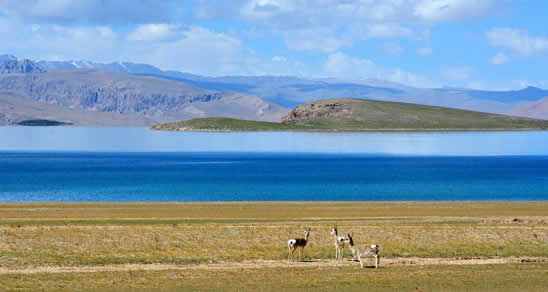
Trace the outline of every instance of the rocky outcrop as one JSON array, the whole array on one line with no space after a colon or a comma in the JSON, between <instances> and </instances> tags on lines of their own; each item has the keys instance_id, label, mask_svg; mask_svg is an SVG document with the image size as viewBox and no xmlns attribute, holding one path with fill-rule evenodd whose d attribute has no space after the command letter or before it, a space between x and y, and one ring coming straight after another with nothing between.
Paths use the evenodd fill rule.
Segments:
<instances>
[{"instance_id":1,"label":"rocky outcrop","mask_svg":"<svg viewBox=\"0 0 548 292\"><path fill-rule=\"evenodd\" d=\"M22 60L17 60L9 59L5 61L0 65L0 74L23 73L42 73L47 72L34 62L30 60L26 59Z\"/></svg>"},{"instance_id":2,"label":"rocky outcrop","mask_svg":"<svg viewBox=\"0 0 548 292\"><path fill-rule=\"evenodd\" d=\"M328 117L341 118L348 116L352 114L351 107L348 105L341 102L325 103L320 102L318 103L310 103L298 106L282 117L281 121L284 123L288 122L292 122L300 120L305 120Z\"/></svg>"}]
</instances>

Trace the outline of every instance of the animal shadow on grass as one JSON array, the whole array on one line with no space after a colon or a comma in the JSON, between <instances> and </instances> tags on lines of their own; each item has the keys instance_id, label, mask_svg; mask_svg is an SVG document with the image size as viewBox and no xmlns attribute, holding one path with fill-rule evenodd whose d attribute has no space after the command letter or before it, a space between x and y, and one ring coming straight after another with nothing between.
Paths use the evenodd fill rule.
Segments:
<instances>
[{"instance_id":1,"label":"animal shadow on grass","mask_svg":"<svg viewBox=\"0 0 548 292\"><path fill-rule=\"evenodd\" d=\"M312 263L319 262L319 260L309 259L303 259L303 261L301 262L306 263Z\"/></svg>"},{"instance_id":2,"label":"animal shadow on grass","mask_svg":"<svg viewBox=\"0 0 548 292\"><path fill-rule=\"evenodd\" d=\"M377 268L373 265L365 265L364 268L371 269L379 269ZM351 259L346 261L350 263L350 264L357 263L359 264L359 260L355 260Z\"/></svg>"}]
</instances>

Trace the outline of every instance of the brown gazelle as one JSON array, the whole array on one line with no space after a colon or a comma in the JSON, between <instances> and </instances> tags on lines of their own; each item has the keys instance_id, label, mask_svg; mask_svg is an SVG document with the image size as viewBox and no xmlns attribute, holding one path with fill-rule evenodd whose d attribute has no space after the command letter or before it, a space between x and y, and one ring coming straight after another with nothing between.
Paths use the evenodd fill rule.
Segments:
<instances>
[{"instance_id":1,"label":"brown gazelle","mask_svg":"<svg viewBox=\"0 0 548 292\"><path fill-rule=\"evenodd\" d=\"M305 237L303 238L296 238L288 240L288 247L289 251L288 260L289 261L293 262L294 260L293 253L294 255L295 250L299 249L299 260L303 262L303 250L307 244L309 240L310 232L310 228L303 232L305 233Z\"/></svg>"},{"instance_id":2,"label":"brown gazelle","mask_svg":"<svg viewBox=\"0 0 548 292\"><path fill-rule=\"evenodd\" d=\"M343 237L345 236L338 236L338 231L337 226L333 226L331 233L332 236L333 234L335 249L336 247L336 256L335 260L338 261L342 261L344 257L344 248L347 242L347 240Z\"/></svg>"},{"instance_id":3,"label":"brown gazelle","mask_svg":"<svg viewBox=\"0 0 548 292\"><path fill-rule=\"evenodd\" d=\"M378 268L380 260L379 250L379 246L375 244L373 244L369 247L356 247L353 242L352 233L348 233L350 234L347 234L350 248L352 250L353 256L351 263L353 262L355 258L358 258L361 268L364 268L363 259L363 257L371 257L375 259L375 268Z\"/></svg>"}]
</instances>

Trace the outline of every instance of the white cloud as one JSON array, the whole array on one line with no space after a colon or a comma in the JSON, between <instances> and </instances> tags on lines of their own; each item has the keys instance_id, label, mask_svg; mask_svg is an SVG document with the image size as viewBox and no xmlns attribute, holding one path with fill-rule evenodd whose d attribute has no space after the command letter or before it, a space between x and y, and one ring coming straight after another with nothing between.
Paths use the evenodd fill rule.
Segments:
<instances>
[{"instance_id":1,"label":"white cloud","mask_svg":"<svg viewBox=\"0 0 548 292\"><path fill-rule=\"evenodd\" d=\"M288 13L294 11L297 7L295 1L289 0L251 0L246 2L241 9L241 12L244 16L255 19L259 19L270 18L275 16L279 13Z\"/></svg>"},{"instance_id":2,"label":"white cloud","mask_svg":"<svg viewBox=\"0 0 548 292\"><path fill-rule=\"evenodd\" d=\"M308 69L288 61L286 57L280 56L268 57L262 56L247 46L237 37L223 33L219 33L199 26L191 26L184 29L176 30L180 37L157 41L134 41L129 43L125 50L132 61L158 65L161 69L175 70L197 74L213 76L232 75L294 75L300 72L307 75L313 74Z\"/></svg>"},{"instance_id":3,"label":"white cloud","mask_svg":"<svg viewBox=\"0 0 548 292\"><path fill-rule=\"evenodd\" d=\"M414 6L414 15L420 19L430 22L434 22L451 21L476 17L487 14L490 10L496 6L497 2L496 0L421 0Z\"/></svg>"},{"instance_id":4,"label":"white cloud","mask_svg":"<svg viewBox=\"0 0 548 292\"><path fill-rule=\"evenodd\" d=\"M335 77L347 79L371 78L390 81L420 87L439 87L442 83L454 86L472 86L478 88L496 88L476 81L472 77L473 69L466 67L453 67L445 66L434 72L413 73L402 68L382 66L369 59L350 56L338 51L329 53L325 62L317 64L298 61L294 62L284 56L262 56L251 49L235 36L217 32L198 26L179 27L173 24L157 25L155 30L148 26L141 26L128 33L118 33L105 26L64 26L48 24L33 25L21 23L12 19L0 17L0 32L4 38L0 45L0 51L12 53L20 57L54 60L87 59L100 62L129 61L146 63L158 66L163 69L169 69L212 76L229 75L298 75L306 77ZM526 83L516 81L512 87L517 88ZM170 37L173 32L177 37ZM502 86L511 86L506 83Z\"/></svg>"},{"instance_id":5,"label":"white cloud","mask_svg":"<svg viewBox=\"0 0 548 292\"><path fill-rule=\"evenodd\" d=\"M341 52L337 52L329 55L323 69L327 77L334 77L350 79L359 79L370 78L390 81L414 86L421 87L437 87L439 84L426 77L405 71L399 68L384 68L367 59L352 57Z\"/></svg>"},{"instance_id":6,"label":"white cloud","mask_svg":"<svg viewBox=\"0 0 548 292\"><path fill-rule=\"evenodd\" d=\"M500 52L491 58L491 63L495 65L500 65L505 63L509 61L509 57L505 54L501 52Z\"/></svg>"},{"instance_id":7,"label":"white cloud","mask_svg":"<svg viewBox=\"0 0 548 292\"><path fill-rule=\"evenodd\" d=\"M360 40L376 39L415 38L416 36L413 30L398 25L390 24L360 24L356 26L337 29L337 28L330 26L323 27L319 26L311 28L306 28L278 31L285 41L286 47L295 50L304 51L304 50L325 52L326 53L333 53L343 48L351 46L355 41Z\"/></svg>"},{"instance_id":8,"label":"white cloud","mask_svg":"<svg viewBox=\"0 0 548 292\"><path fill-rule=\"evenodd\" d=\"M283 18L294 23L299 23L306 25L340 21L342 20L347 22L364 21L368 23L393 23L398 24L414 22L433 22L458 20L485 15L504 1L486 0L479 1L475 0L347 0L343 1L335 0L255 0L240 1L232 1L235 10L239 12L240 17L255 20L276 19ZM217 5L202 2L197 9L203 13L204 10L215 10ZM293 19L290 18L300 14L301 18ZM234 10L230 12L231 14L235 14ZM323 16L317 18L312 16Z\"/></svg>"},{"instance_id":9,"label":"white cloud","mask_svg":"<svg viewBox=\"0 0 548 292\"><path fill-rule=\"evenodd\" d=\"M340 52L335 52L337 53L330 54L324 66L324 71L329 74L333 77L340 77L342 76L358 78L381 78L381 76L378 76L380 72L379 68L371 60L351 57L345 54Z\"/></svg>"},{"instance_id":10,"label":"white cloud","mask_svg":"<svg viewBox=\"0 0 548 292\"><path fill-rule=\"evenodd\" d=\"M110 54L120 54L118 39L120 36L109 27L103 26L67 27L58 25L44 24L39 26L25 25L12 20L6 20L3 26L6 30L2 35L3 41L0 45L0 50L9 51L24 57L37 59L46 58L56 59L79 58L87 58L101 61L108 60Z\"/></svg>"},{"instance_id":11,"label":"white cloud","mask_svg":"<svg viewBox=\"0 0 548 292\"><path fill-rule=\"evenodd\" d=\"M275 62L286 62L287 60L288 59L282 56L274 56L273 58L272 56L272 61Z\"/></svg>"},{"instance_id":12,"label":"white cloud","mask_svg":"<svg viewBox=\"0 0 548 292\"><path fill-rule=\"evenodd\" d=\"M423 47L425 48L421 48L417 50L417 54L421 56L425 56L430 55L434 52L433 51L431 47Z\"/></svg>"},{"instance_id":13,"label":"white cloud","mask_svg":"<svg viewBox=\"0 0 548 292\"><path fill-rule=\"evenodd\" d=\"M201 27L193 26L181 32L181 36L170 41L148 42L141 44L136 44L139 49L143 51L143 54L137 53L135 59L141 62L156 64L162 68L173 69L202 74L227 74L238 71L236 67L241 66L247 54L252 58L251 53L247 52L240 40L222 33L218 33Z\"/></svg>"},{"instance_id":14,"label":"white cloud","mask_svg":"<svg viewBox=\"0 0 548 292\"><path fill-rule=\"evenodd\" d=\"M87 27L83 27L69 28L55 25L52 30L57 33L58 37L65 39L71 39L77 41L83 41L88 42L98 40L114 40L117 38L117 34L109 27L105 26Z\"/></svg>"},{"instance_id":15,"label":"white cloud","mask_svg":"<svg viewBox=\"0 0 548 292\"><path fill-rule=\"evenodd\" d=\"M184 36L184 31L187 27L180 25L172 25L164 23L157 24L148 24L140 25L136 30L129 34L127 38L128 40L149 41L166 41L179 39Z\"/></svg>"},{"instance_id":16,"label":"white cloud","mask_svg":"<svg viewBox=\"0 0 548 292\"><path fill-rule=\"evenodd\" d=\"M383 52L384 52L389 55L396 55L394 56L400 55L402 54L404 50L400 45L393 43L384 43L382 47Z\"/></svg>"},{"instance_id":17,"label":"white cloud","mask_svg":"<svg viewBox=\"0 0 548 292\"><path fill-rule=\"evenodd\" d=\"M530 36L528 32L522 30L510 28L496 28L487 32L487 38L490 44L494 46L506 48L525 56L529 56L539 54L548 53L548 37L540 37Z\"/></svg>"},{"instance_id":18,"label":"white cloud","mask_svg":"<svg viewBox=\"0 0 548 292\"><path fill-rule=\"evenodd\" d=\"M304 30L288 32L283 32L286 47L295 50L303 51L305 50L318 51L328 53L334 52L353 43L352 38L348 35L336 35L328 30L317 29L315 30Z\"/></svg>"},{"instance_id":19,"label":"white cloud","mask_svg":"<svg viewBox=\"0 0 548 292\"><path fill-rule=\"evenodd\" d=\"M87 0L0 0L0 11L9 16L20 19L23 22L39 22L63 24L77 22L86 22L96 25L96 24L103 25L115 23L119 24L138 23L144 23L158 21L164 22L170 20L170 12L174 9L172 6L174 0L141 0L137 1L131 0L111 0L107 1Z\"/></svg>"},{"instance_id":20,"label":"white cloud","mask_svg":"<svg viewBox=\"0 0 548 292\"><path fill-rule=\"evenodd\" d=\"M397 38L401 37L410 38L415 36L414 31L408 28L403 27L397 24L372 24L367 27L367 36L371 38Z\"/></svg>"},{"instance_id":21,"label":"white cloud","mask_svg":"<svg viewBox=\"0 0 548 292\"><path fill-rule=\"evenodd\" d=\"M246 22L251 25L251 29L281 36L288 48L298 50L311 50L332 53L346 47L352 46L356 41L377 38L388 38L392 39L407 38L429 39L428 33L416 32L418 27L427 28L435 23L460 20L484 16L504 5L507 1L485 0L349 0L342 1L338 0L232 0L229 6L223 2L199 1L194 9L197 17L238 19Z\"/></svg>"},{"instance_id":22,"label":"white cloud","mask_svg":"<svg viewBox=\"0 0 548 292\"><path fill-rule=\"evenodd\" d=\"M42 60L65 60L80 59L101 62L127 61L147 63L158 66L163 69L168 69L213 76L228 75L282 74L287 75L296 73L295 65L288 62L278 62L270 57L263 57L247 47L236 37L197 26L183 27L175 25L160 24L140 26L133 31L126 34L120 34L105 26L64 26L53 24L42 24L38 27L24 24L14 19L0 17L0 30L3 40L0 44L0 51L14 54L20 57ZM302 71L309 75L310 71Z\"/></svg>"},{"instance_id":23,"label":"white cloud","mask_svg":"<svg viewBox=\"0 0 548 292\"><path fill-rule=\"evenodd\" d=\"M447 80L452 81L466 81L470 79L472 71L471 68L466 67L454 66L447 66L443 65L445 66L441 66L440 71L441 75Z\"/></svg>"}]
</instances>

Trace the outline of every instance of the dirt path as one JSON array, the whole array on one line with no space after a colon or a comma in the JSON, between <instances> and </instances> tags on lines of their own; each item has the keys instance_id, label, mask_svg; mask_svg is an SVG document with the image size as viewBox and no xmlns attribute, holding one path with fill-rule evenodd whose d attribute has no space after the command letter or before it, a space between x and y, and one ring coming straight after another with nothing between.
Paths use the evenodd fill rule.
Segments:
<instances>
[{"instance_id":1,"label":"dirt path","mask_svg":"<svg viewBox=\"0 0 548 292\"><path fill-rule=\"evenodd\" d=\"M343 263L338 263L332 260L323 260L288 263L287 261L273 260L253 260L255 261L231 262L210 264L188 265L162 264L126 264L94 266L39 266L20 269L11 269L0 267L0 275L13 274L59 273L83 273L106 272L143 271L187 270L198 269L208 269L223 270L249 268L272 268L292 266L301 267L340 266L350 264L349 259ZM498 264L523 263L534 262L548 262L548 258L540 257L512 257L490 258L481 258L390 258L382 259L381 266L393 266L391 265L406 266L443 265L475 265ZM353 263L357 267L360 263Z\"/></svg>"}]
</instances>

